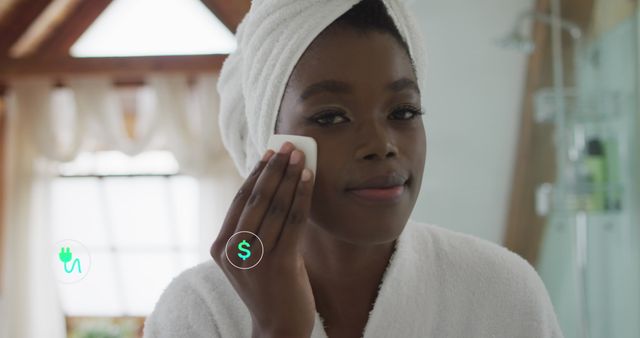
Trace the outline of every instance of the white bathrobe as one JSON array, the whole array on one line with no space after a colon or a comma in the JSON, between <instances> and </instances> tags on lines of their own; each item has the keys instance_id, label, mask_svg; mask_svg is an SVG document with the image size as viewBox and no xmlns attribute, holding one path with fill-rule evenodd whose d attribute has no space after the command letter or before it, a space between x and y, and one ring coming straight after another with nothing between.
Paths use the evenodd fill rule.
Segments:
<instances>
[{"instance_id":1,"label":"white bathrobe","mask_svg":"<svg viewBox=\"0 0 640 338\"><path fill-rule=\"evenodd\" d=\"M451 337L558 338L562 337L555 313L543 283L531 265L516 254L488 241L435 226L409 220L398 241L397 248L384 275L377 299L371 312L363 334L364 338L409 337L446 338ZM216 263L212 260L187 270L174 279L163 293L145 324L144 338L207 337L251 337L252 327L250 313ZM327 338L321 317L317 314L311 338Z\"/></svg>"}]
</instances>

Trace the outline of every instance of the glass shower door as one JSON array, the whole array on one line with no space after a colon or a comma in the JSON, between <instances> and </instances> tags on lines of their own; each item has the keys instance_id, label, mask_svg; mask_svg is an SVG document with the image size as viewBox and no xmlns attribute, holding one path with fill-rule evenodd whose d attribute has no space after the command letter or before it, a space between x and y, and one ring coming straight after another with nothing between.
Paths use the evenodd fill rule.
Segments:
<instances>
[{"instance_id":1,"label":"glass shower door","mask_svg":"<svg viewBox=\"0 0 640 338\"><path fill-rule=\"evenodd\" d=\"M560 101L555 90L540 90L535 98L540 107L562 101L563 124L555 130L556 141L563 157L553 188L552 206L541 249L538 270L548 289L564 333L566 337L593 338L609 337L620 338L640 338L640 174L640 117L639 96L640 60L638 56L639 14L636 7L635 12L606 30L585 39L576 50L574 70L576 86L562 90Z\"/></svg>"}]
</instances>

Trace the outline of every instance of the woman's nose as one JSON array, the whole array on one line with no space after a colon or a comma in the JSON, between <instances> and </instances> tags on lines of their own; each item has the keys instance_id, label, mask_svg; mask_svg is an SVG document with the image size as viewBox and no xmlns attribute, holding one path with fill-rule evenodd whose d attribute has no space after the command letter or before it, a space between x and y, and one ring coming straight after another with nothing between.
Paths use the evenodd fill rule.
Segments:
<instances>
[{"instance_id":1,"label":"woman's nose","mask_svg":"<svg viewBox=\"0 0 640 338\"><path fill-rule=\"evenodd\" d=\"M376 122L368 124L362 128L362 132L355 136L360 141L355 143L359 145L357 152L357 158L372 159L396 156L398 151L391 133L383 126Z\"/></svg>"}]
</instances>

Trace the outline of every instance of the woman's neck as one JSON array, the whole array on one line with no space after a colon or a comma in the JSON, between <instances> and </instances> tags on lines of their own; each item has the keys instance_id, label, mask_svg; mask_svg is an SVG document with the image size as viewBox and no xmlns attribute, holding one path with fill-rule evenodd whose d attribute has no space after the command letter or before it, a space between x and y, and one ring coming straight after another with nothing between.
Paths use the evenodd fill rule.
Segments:
<instances>
[{"instance_id":1,"label":"woman's neck","mask_svg":"<svg viewBox=\"0 0 640 338\"><path fill-rule=\"evenodd\" d=\"M301 248L307 269L311 272L315 272L337 283L347 283L354 279L358 280L363 277L369 280L374 276L381 275L386 268L395 246L395 241L381 244L369 245L364 245L349 243L337 238L318 226L309 224L302 239Z\"/></svg>"},{"instance_id":2,"label":"woman's neck","mask_svg":"<svg viewBox=\"0 0 640 338\"><path fill-rule=\"evenodd\" d=\"M343 241L330 234L318 226L309 224L301 244L301 248L313 291L317 309L327 325L342 325L339 323L359 322L363 329L373 305L377 297L379 287L395 247L395 241L383 244L369 245L357 245Z\"/></svg>"}]
</instances>

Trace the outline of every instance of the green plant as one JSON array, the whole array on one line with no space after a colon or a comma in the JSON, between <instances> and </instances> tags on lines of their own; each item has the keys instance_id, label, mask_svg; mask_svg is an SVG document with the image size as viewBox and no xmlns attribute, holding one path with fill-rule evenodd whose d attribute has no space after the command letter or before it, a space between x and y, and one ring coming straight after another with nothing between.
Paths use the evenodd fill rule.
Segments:
<instances>
[{"instance_id":1,"label":"green plant","mask_svg":"<svg viewBox=\"0 0 640 338\"><path fill-rule=\"evenodd\" d=\"M109 318L96 318L92 319L84 319L73 329L69 333L68 338L132 338L137 337L137 331L138 327L134 321L127 321L127 320L115 322Z\"/></svg>"}]
</instances>

